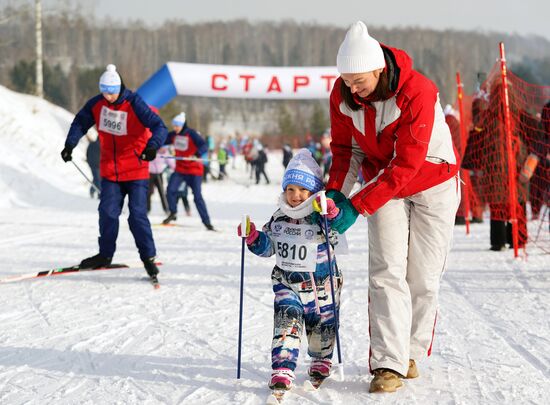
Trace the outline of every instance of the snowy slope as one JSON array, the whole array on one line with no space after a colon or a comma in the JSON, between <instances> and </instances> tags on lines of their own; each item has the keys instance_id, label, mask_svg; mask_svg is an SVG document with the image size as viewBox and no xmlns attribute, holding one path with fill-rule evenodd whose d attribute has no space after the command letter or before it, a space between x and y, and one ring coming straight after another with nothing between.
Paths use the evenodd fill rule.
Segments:
<instances>
[{"instance_id":1,"label":"snowy slope","mask_svg":"<svg viewBox=\"0 0 550 405\"><path fill-rule=\"evenodd\" d=\"M243 213L249 213L258 225L269 219L279 193L282 168L280 155L271 154L267 169L275 184L249 186L242 160L228 170L232 180L203 184L204 195L215 227L222 232L206 232L192 206L193 216L179 218L180 227L153 227L161 266L161 290L152 290L142 269L89 272L0 285L0 404L262 404L265 400L270 369L269 357L272 322L272 296L269 274L275 260L246 255L242 379L236 381L236 369L241 242L234 231ZM345 366L345 381L329 380L317 394L295 389L284 402L290 404L549 404L550 396L550 257L533 248L526 260L513 260L513 252L489 252L488 223L472 225L472 235L466 238L463 227L456 227L454 247L442 283L439 315L432 358L419 364L421 378L406 382L406 388L392 395L369 395L367 291L367 222L361 218L347 235L351 253L338 259L345 276L341 322L342 349ZM0 278L75 263L97 251L97 202L88 199L88 188L75 169L58 158L70 116L44 101L12 93L0 87L0 128L8 128L12 135L0 130L0 150L14 150L0 165ZM134 262L139 258L127 224L123 217L115 261ZM304 381L307 365L305 350L296 373L298 385ZM164 217L156 200L151 222L158 224Z\"/></svg>"},{"instance_id":2,"label":"snowy slope","mask_svg":"<svg viewBox=\"0 0 550 405\"><path fill-rule=\"evenodd\" d=\"M4 208L17 206L22 207L41 204L49 205L58 200L53 206L58 207L63 199L67 208L73 207L75 201L71 195L82 195L82 191L89 188L82 177L73 176L76 171L72 164L65 164L59 157L64 145L66 135L73 118L71 113L46 101L33 96L23 95L11 91L0 85L0 150L2 154L0 161L0 207ZM85 158L87 142L84 137L73 153L75 163L89 174ZM89 135L98 136L93 129Z\"/></svg>"}]
</instances>

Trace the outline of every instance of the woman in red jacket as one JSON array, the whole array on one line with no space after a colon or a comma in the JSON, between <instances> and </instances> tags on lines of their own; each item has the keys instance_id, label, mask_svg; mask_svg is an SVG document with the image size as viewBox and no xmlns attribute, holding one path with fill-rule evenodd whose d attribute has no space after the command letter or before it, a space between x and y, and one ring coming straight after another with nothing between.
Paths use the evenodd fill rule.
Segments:
<instances>
[{"instance_id":1,"label":"woman in red jacket","mask_svg":"<svg viewBox=\"0 0 550 405\"><path fill-rule=\"evenodd\" d=\"M429 79L412 69L412 60L404 51L382 45L370 36L364 23L360 21L350 27L337 55L337 68L340 74L331 93L330 104L333 163L329 173L328 194L343 212L341 218L333 223L333 228L342 233L352 225L359 214L367 217L369 232L369 294L370 368L374 375L369 392L392 392L403 385L401 379L419 376L415 362L430 354L436 317L439 283L450 247L455 215L460 199L457 154L439 102L438 89ZM365 183L359 190L353 190L360 169L364 175Z\"/></svg>"}]
</instances>

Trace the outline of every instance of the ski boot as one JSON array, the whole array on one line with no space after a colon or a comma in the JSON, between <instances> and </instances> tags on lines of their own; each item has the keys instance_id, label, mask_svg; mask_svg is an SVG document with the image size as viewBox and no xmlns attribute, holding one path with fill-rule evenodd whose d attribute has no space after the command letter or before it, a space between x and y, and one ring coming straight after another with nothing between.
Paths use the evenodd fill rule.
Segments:
<instances>
[{"instance_id":1,"label":"ski boot","mask_svg":"<svg viewBox=\"0 0 550 405\"><path fill-rule=\"evenodd\" d=\"M283 400L285 393L292 388L292 383L295 378L295 376L292 370L285 368L281 368L273 370L269 384L269 387L272 391L268 397L266 403L270 405L275 405L281 403Z\"/></svg>"},{"instance_id":2,"label":"ski boot","mask_svg":"<svg viewBox=\"0 0 550 405\"><path fill-rule=\"evenodd\" d=\"M144 260L143 259L144 266L152 284L155 289L159 288L158 274L159 272L158 268L155 263L155 257L151 257L151 258Z\"/></svg>"},{"instance_id":3,"label":"ski boot","mask_svg":"<svg viewBox=\"0 0 550 405\"><path fill-rule=\"evenodd\" d=\"M273 370L269 384L269 388L273 390L287 390L291 389L293 380L296 378L292 370L285 368L281 368Z\"/></svg>"},{"instance_id":4,"label":"ski boot","mask_svg":"<svg viewBox=\"0 0 550 405\"><path fill-rule=\"evenodd\" d=\"M163 225L166 225L173 221L176 221L177 219L177 214L173 212L170 212L170 213L162 222Z\"/></svg>"},{"instance_id":5,"label":"ski boot","mask_svg":"<svg viewBox=\"0 0 550 405\"><path fill-rule=\"evenodd\" d=\"M205 224L206 229L210 231L216 231L214 227L210 224Z\"/></svg>"},{"instance_id":6,"label":"ski boot","mask_svg":"<svg viewBox=\"0 0 550 405\"><path fill-rule=\"evenodd\" d=\"M309 379L304 384L304 389L307 391L317 390L324 381L330 375L332 363L330 359L324 359L316 358L311 360L312 361L310 366L308 370Z\"/></svg>"},{"instance_id":7,"label":"ski boot","mask_svg":"<svg viewBox=\"0 0 550 405\"><path fill-rule=\"evenodd\" d=\"M87 258L81 261L79 265L79 269L95 269L105 267L110 265L113 259L109 257L105 257L100 254L97 254L97 255Z\"/></svg>"}]
</instances>

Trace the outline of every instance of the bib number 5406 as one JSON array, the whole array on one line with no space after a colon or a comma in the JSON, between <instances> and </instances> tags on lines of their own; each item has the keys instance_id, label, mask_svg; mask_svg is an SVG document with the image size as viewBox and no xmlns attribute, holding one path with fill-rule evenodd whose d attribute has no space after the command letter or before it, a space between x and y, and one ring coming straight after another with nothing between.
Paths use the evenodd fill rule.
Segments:
<instances>
[{"instance_id":1,"label":"bib number 5406","mask_svg":"<svg viewBox=\"0 0 550 405\"><path fill-rule=\"evenodd\" d=\"M277 250L279 255L283 258L289 258L292 260L300 259L298 260L305 260L307 256L307 250L306 246L302 245L297 246L293 244L291 245L285 242L277 242Z\"/></svg>"}]
</instances>

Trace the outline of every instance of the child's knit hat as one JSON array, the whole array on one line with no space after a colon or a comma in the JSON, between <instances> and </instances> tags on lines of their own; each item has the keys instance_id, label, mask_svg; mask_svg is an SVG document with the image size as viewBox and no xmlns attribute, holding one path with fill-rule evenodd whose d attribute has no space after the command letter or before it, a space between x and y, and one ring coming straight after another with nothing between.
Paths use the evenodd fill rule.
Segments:
<instances>
[{"instance_id":1,"label":"child's knit hat","mask_svg":"<svg viewBox=\"0 0 550 405\"><path fill-rule=\"evenodd\" d=\"M310 151L302 147L290 161L287 167L283 177L282 187L284 192L289 184L295 184L305 188L313 193L316 193L324 188L323 177L322 170L312 156Z\"/></svg>"}]
</instances>

